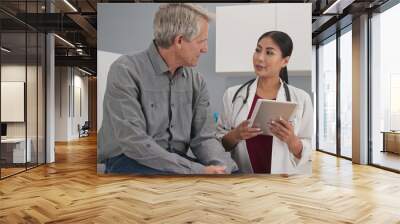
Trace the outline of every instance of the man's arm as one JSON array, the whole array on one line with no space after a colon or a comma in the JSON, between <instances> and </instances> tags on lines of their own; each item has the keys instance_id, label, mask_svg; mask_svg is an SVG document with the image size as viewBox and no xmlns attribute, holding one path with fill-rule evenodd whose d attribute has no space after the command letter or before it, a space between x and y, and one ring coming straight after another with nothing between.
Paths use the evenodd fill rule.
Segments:
<instances>
[{"instance_id":1,"label":"man's arm","mask_svg":"<svg viewBox=\"0 0 400 224\"><path fill-rule=\"evenodd\" d=\"M237 170L237 166L235 162L231 158L229 153L225 151L221 144L216 137L216 132L214 123L211 114L209 104L209 97L206 85L203 78L200 74L196 74L194 78L199 82L198 89L194 89L193 97L195 97L194 103L195 102L193 114L191 133L191 139L190 146L195 156L204 164L211 165L226 166L226 172L229 173Z\"/></svg>"},{"instance_id":2,"label":"man's arm","mask_svg":"<svg viewBox=\"0 0 400 224\"><path fill-rule=\"evenodd\" d=\"M162 171L185 174L192 174L203 173L205 168L202 164L193 162L174 153L171 153L159 146L146 132L146 122L139 98L140 98L140 90L134 72L128 69L129 64L126 59L122 58L111 66L107 83L107 88L104 99L104 114L110 122L112 131L116 139L117 144L122 150L124 154L143 165Z\"/></svg>"}]
</instances>

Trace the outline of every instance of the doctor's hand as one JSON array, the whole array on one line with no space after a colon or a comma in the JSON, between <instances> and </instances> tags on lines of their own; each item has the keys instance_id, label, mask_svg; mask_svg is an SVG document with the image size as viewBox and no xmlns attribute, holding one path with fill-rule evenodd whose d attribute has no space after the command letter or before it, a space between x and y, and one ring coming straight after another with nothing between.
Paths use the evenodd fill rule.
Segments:
<instances>
[{"instance_id":1,"label":"doctor's hand","mask_svg":"<svg viewBox=\"0 0 400 224\"><path fill-rule=\"evenodd\" d=\"M298 137L294 134L294 129L291 123L283 119L278 119L267 124L271 131L274 136L275 136L288 145L289 149L295 156L299 158L301 157L302 147L302 143Z\"/></svg>"},{"instance_id":2,"label":"doctor's hand","mask_svg":"<svg viewBox=\"0 0 400 224\"><path fill-rule=\"evenodd\" d=\"M252 138L258 135L262 134L262 132L260 128L249 127L249 123L251 123L247 120L241 123L235 128L228 132L222 139L222 143L224 147L227 151L229 151L233 150L238 143L242 140L244 140Z\"/></svg>"},{"instance_id":3,"label":"doctor's hand","mask_svg":"<svg viewBox=\"0 0 400 224\"><path fill-rule=\"evenodd\" d=\"M236 128L232 130L237 141L239 141L249 139L259 135L262 134L262 130L260 128L254 127L249 127L250 120L246 120L241 123Z\"/></svg>"}]
</instances>

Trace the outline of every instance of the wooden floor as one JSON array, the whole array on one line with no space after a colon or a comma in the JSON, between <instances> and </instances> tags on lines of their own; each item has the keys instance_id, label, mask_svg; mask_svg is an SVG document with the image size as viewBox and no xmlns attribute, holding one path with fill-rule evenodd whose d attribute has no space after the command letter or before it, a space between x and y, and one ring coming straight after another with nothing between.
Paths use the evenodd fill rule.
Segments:
<instances>
[{"instance_id":1,"label":"wooden floor","mask_svg":"<svg viewBox=\"0 0 400 224\"><path fill-rule=\"evenodd\" d=\"M1 168L1 176L2 178L5 177L21 172L26 170L26 168L25 167L21 168L17 167L19 168Z\"/></svg>"},{"instance_id":2,"label":"wooden floor","mask_svg":"<svg viewBox=\"0 0 400 224\"><path fill-rule=\"evenodd\" d=\"M96 139L92 137L67 144L56 144L56 163L40 167L0 181L0 223L153 223L374 223L400 223L400 175L368 166L352 165L350 161L336 158L322 153L316 153L314 157L313 175L309 177L288 177L263 175L243 176L190 176L180 177L100 176L96 175Z\"/></svg>"},{"instance_id":3,"label":"wooden floor","mask_svg":"<svg viewBox=\"0 0 400 224\"><path fill-rule=\"evenodd\" d=\"M373 163L379 165L393 169L398 170L400 170L400 154L398 154L390 152L383 152L376 150L378 151L374 151L373 158Z\"/></svg>"}]
</instances>

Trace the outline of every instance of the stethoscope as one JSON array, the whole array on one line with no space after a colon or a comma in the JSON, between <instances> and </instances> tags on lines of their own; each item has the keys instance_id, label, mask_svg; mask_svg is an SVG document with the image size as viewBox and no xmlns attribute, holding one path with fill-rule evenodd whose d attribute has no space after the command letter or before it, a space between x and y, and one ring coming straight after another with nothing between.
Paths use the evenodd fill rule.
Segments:
<instances>
[{"instance_id":1,"label":"stethoscope","mask_svg":"<svg viewBox=\"0 0 400 224\"><path fill-rule=\"evenodd\" d=\"M233 124L235 124L238 116L246 104L249 96L251 84L252 85L256 79L252 79L245 83L241 86L239 88L235 93L232 100L232 113L234 110L234 103L238 98L238 94L247 86L246 90L246 94L245 98L243 98L242 104L235 116L233 122ZM289 102L291 101L291 97L288 86L286 82L283 81L282 80L284 89L287 102Z\"/></svg>"}]
</instances>

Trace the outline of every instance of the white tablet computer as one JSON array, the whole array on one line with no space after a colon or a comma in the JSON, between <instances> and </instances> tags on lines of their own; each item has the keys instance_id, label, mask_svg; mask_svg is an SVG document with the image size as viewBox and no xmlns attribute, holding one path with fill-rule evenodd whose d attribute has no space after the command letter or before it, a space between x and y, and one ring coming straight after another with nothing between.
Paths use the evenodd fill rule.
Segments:
<instances>
[{"instance_id":1,"label":"white tablet computer","mask_svg":"<svg viewBox=\"0 0 400 224\"><path fill-rule=\"evenodd\" d=\"M267 125L267 123L273 120L278 120L280 117L285 120L289 121L295 110L297 104L292 102L279 102L272 100L262 99L258 99L255 106L254 110L250 119L250 127L259 127L263 131L263 135L272 135Z\"/></svg>"}]
</instances>

